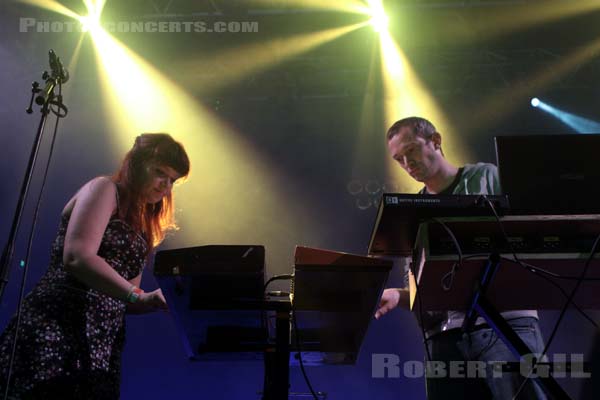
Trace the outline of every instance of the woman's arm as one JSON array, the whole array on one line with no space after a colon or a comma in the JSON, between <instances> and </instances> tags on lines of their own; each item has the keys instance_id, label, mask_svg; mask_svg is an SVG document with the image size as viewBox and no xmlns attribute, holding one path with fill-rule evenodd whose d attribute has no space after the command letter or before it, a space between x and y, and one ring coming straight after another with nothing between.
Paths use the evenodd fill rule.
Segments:
<instances>
[{"instance_id":1,"label":"woman's arm","mask_svg":"<svg viewBox=\"0 0 600 400\"><path fill-rule=\"evenodd\" d=\"M63 260L64 268L80 281L92 288L117 299L126 300L132 285L122 277L102 258L97 255L103 236L111 216L116 207L116 185L106 177L99 177L87 183L79 192L75 201L70 217L65 237L63 253Z\"/></svg>"},{"instance_id":2,"label":"woman's arm","mask_svg":"<svg viewBox=\"0 0 600 400\"><path fill-rule=\"evenodd\" d=\"M63 262L65 269L71 273L74 277L90 287L114 298L126 301L133 285L140 287L141 273L130 282L121 276L102 258L97 255L103 236L111 216L116 208L116 185L106 177L99 177L89 182L81 189L76 198L70 217L65 238L63 253ZM136 303L136 309L139 313L168 308L159 288L151 293L142 293Z\"/></svg>"}]
</instances>

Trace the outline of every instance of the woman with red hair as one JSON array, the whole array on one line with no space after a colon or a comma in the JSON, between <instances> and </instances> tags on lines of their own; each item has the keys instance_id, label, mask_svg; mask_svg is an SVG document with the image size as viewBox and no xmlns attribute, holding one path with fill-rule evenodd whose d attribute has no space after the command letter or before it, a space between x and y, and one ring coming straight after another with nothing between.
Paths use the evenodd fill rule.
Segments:
<instances>
[{"instance_id":1,"label":"woman with red hair","mask_svg":"<svg viewBox=\"0 0 600 400\"><path fill-rule=\"evenodd\" d=\"M9 398L24 399L80 398L85 399L115 399L119 397L120 359L125 337L124 324L125 311L143 313L168 308L160 289L147 293L139 288L143 267L153 249L160 243L168 229L174 228L172 187L174 183L189 173L189 159L182 145L167 134L147 134L137 136L133 147L126 155L119 170L111 177L98 177L84 184L64 207L57 236L52 247L50 264L46 273L23 303L18 330L16 317L12 319L0 338L0 385L3 394L8 390Z\"/></svg>"}]
</instances>

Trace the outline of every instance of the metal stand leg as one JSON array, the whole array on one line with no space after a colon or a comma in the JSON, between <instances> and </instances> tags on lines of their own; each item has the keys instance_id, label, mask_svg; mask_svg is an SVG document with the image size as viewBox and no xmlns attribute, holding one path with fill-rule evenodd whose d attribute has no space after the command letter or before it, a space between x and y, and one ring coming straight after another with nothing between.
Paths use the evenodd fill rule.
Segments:
<instances>
[{"instance_id":1,"label":"metal stand leg","mask_svg":"<svg viewBox=\"0 0 600 400\"><path fill-rule=\"evenodd\" d=\"M263 395L263 400L287 400L289 391L289 369L290 347L290 311L277 311L276 316L276 343L275 347L265 351L265 385Z\"/></svg>"},{"instance_id":2,"label":"metal stand leg","mask_svg":"<svg viewBox=\"0 0 600 400\"><path fill-rule=\"evenodd\" d=\"M474 326L478 315L484 318L488 324L495 332L517 359L522 360L523 356L532 354L532 352L495 308L487 299L485 294L500 264L500 258L498 253L492 253L490 256L482 273L479 283L474 291L473 298L462 328L464 333L471 331ZM566 399L571 399L568 395L551 375L547 377L536 375L535 379L550 398L559 400Z\"/></svg>"},{"instance_id":3,"label":"metal stand leg","mask_svg":"<svg viewBox=\"0 0 600 400\"><path fill-rule=\"evenodd\" d=\"M491 328L492 328L513 354L520 360L525 356L532 354L531 350L526 345L488 300L485 296L481 295L478 300L475 306L477 313L483 317ZM571 399L570 397L556 381L551 375L545 376L536 375L535 379L550 398L559 400L566 399Z\"/></svg>"}]
</instances>

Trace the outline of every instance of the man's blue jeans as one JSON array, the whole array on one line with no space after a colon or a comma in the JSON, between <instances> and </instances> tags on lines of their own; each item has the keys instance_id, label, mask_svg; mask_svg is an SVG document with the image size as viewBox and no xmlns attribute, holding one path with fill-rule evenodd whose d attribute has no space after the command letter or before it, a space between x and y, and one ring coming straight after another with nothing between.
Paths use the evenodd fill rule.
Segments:
<instances>
[{"instance_id":1,"label":"man's blue jeans","mask_svg":"<svg viewBox=\"0 0 600 400\"><path fill-rule=\"evenodd\" d=\"M477 328L473 332L463 335L460 329L452 330L435 335L428 339L428 345L432 360L443 362L438 364L432 363L426 381L427 399L511 399L518 390L525 378L519 371L503 372L498 369L499 365L494 366L494 361L503 361L514 362L519 361L490 327ZM530 317L525 317L507 321L523 341L531 350L533 354L542 354L544 345L537 319ZM520 400L534 399L545 400L546 396L541 388L531 378L526 384L519 396Z\"/></svg>"}]
</instances>

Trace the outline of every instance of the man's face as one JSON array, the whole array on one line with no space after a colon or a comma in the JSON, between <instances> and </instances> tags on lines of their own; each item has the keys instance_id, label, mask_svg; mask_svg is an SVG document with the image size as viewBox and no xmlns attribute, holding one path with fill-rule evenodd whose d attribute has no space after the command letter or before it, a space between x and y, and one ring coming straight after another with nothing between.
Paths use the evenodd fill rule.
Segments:
<instances>
[{"instance_id":1,"label":"man's face","mask_svg":"<svg viewBox=\"0 0 600 400\"><path fill-rule=\"evenodd\" d=\"M411 177L417 181L424 182L429 178L436 173L439 158L442 155L435 149L435 144L432 140L428 140L414 133L411 127L406 126L401 128L396 135L391 138L388 142L388 147L390 154Z\"/></svg>"}]
</instances>

